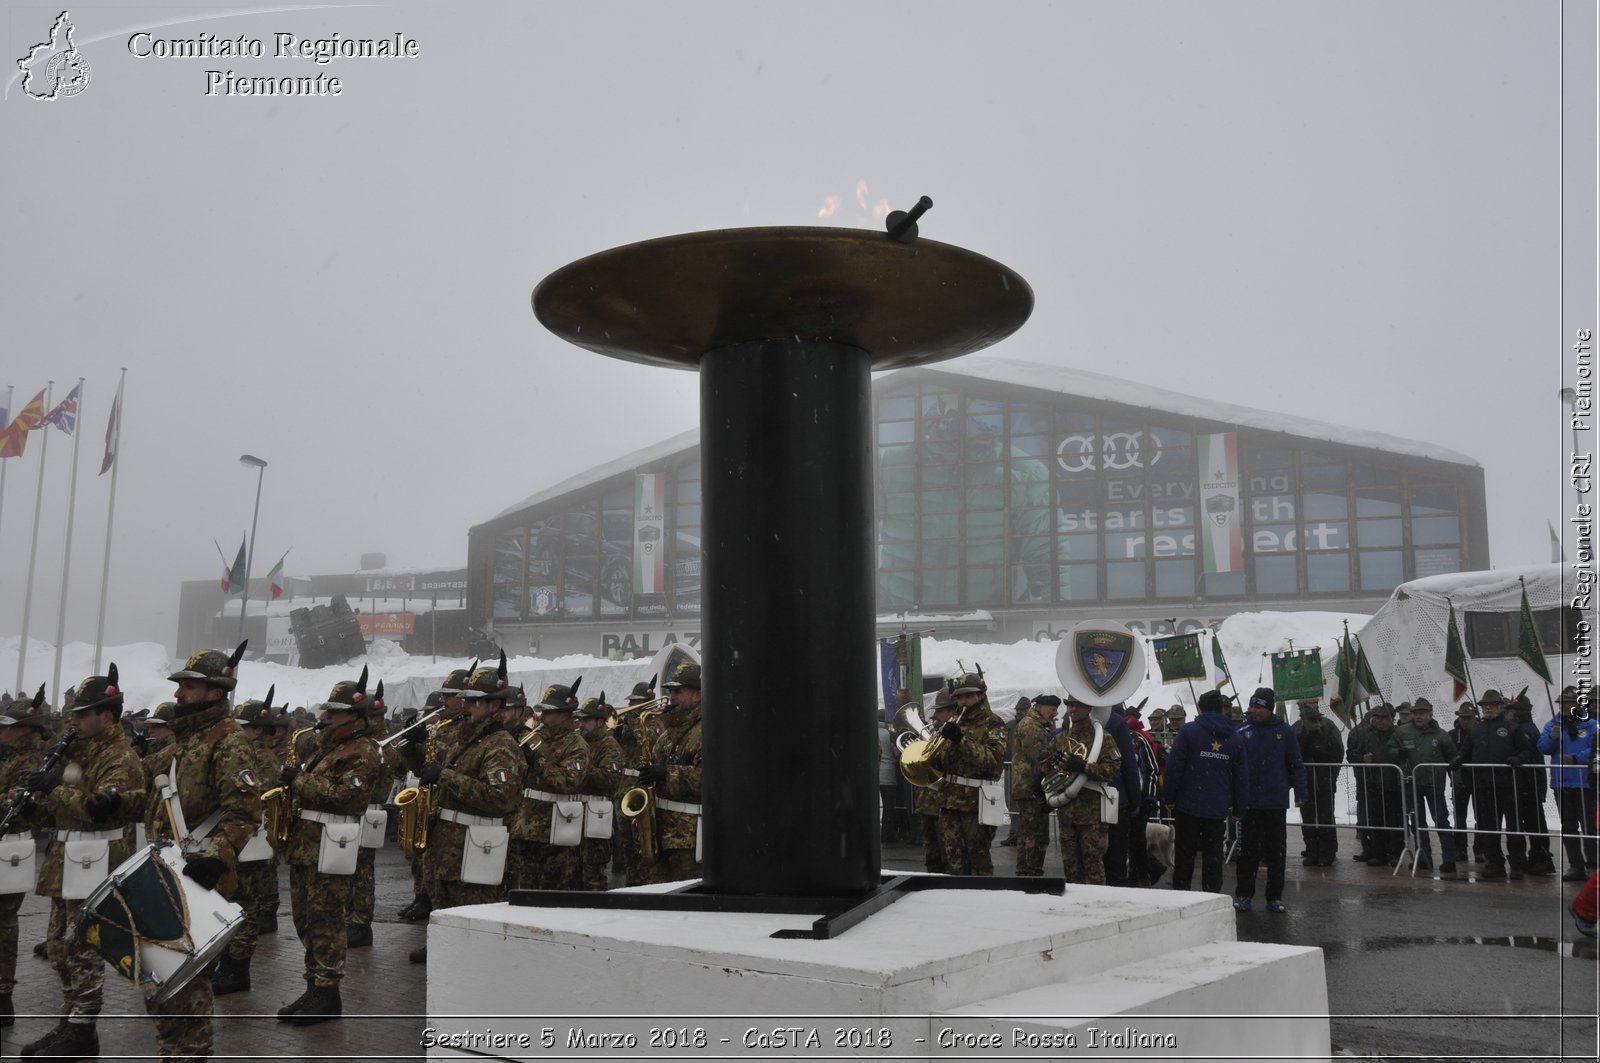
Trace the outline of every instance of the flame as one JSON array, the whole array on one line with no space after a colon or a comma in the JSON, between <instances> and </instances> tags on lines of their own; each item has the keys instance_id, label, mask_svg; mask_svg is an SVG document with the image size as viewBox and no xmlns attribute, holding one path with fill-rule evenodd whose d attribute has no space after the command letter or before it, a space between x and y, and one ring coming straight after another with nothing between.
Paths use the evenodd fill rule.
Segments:
<instances>
[{"instance_id":1,"label":"flame","mask_svg":"<svg viewBox=\"0 0 1600 1063\"><path fill-rule=\"evenodd\" d=\"M851 216L851 223L858 226L866 227L881 223L893 209L888 199L879 198L875 203L870 200L868 183L863 177L854 184L854 198L858 208ZM823 198L823 203L817 214L818 219L837 218L844 201L840 195L829 194Z\"/></svg>"},{"instance_id":2,"label":"flame","mask_svg":"<svg viewBox=\"0 0 1600 1063\"><path fill-rule=\"evenodd\" d=\"M868 191L868 187L865 179L860 179L857 183L855 189L856 198L859 205L863 210L868 209L867 199Z\"/></svg>"},{"instance_id":3,"label":"flame","mask_svg":"<svg viewBox=\"0 0 1600 1063\"><path fill-rule=\"evenodd\" d=\"M817 218L827 218L833 216L838 209L841 202L839 196L829 195L824 198L822 209L818 210Z\"/></svg>"}]
</instances>

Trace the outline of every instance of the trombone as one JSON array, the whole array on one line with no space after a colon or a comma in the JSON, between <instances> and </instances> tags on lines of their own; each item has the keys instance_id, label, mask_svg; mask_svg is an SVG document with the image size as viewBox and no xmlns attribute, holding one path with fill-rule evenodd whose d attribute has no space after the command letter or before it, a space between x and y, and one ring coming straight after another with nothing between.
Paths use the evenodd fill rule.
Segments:
<instances>
[{"instance_id":1,"label":"trombone","mask_svg":"<svg viewBox=\"0 0 1600 1063\"><path fill-rule=\"evenodd\" d=\"M375 742L380 752L393 745L397 748L403 747L410 740L405 736L415 728L424 727L447 710L445 706L440 706L394 734Z\"/></svg>"},{"instance_id":2,"label":"trombone","mask_svg":"<svg viewBox=\"0 0 1600 1063\"><path fill-rule=\"evenodd\" d=\"M607 730L615 730L623 724L625 714L640 713L638 718L642 720L666 707L668 703L668 695L662 694L651 700L628 706L618 708L613 707L608 718L607 725Z\"/></svg>"}]
</instances>

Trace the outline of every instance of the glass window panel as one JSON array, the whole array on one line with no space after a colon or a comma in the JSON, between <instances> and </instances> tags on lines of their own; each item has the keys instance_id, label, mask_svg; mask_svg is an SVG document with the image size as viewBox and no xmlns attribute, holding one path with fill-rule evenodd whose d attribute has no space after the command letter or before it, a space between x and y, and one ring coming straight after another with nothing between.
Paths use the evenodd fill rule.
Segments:
<instances>
[{"instance_id":1,"label":"glass window panel","mask_svg":"<svg viewBox=\"0 0 1600 1063\"><path fill-rule=\"evenodd\" d=\"M957 566L960 562L960 547L958 543L952 540L936 540L923 543L922 549L923 563L930 566Z\"/></svg>"},{"instance_id":2,"label":"glass window panel","mask_svg":"<svg viewBox=\"0 0 1600 1063\"><path fill-rule=\"evenodd\" d=\"M1360 550L1358 556L1360 589L1366 591L1389 591L1403 582L1403 567L1402 556L1399 551Z\"/></svg>"},{"instance_id":3,"label":"glass window panel","mask_svg":"<svg viewBox=\"0 0 1600 1063\"><path fill-rule=\"evenodd\" d=\"M1343 495L1346 487L1346 471L1343 463L1322 464L1318 463L1308 463L1302 467L1300 478L1302 489L1306 491L1321 490Z\"/></svg>"},{"instance_id":4,"label":"glass window panel","mask_svg":"<svg viewBox=\"0 0 1600 1063\"><path fill-rule=\"evenodd\" d=\"M1147 556L1149 549L1146 534L1142 531L1135 532L1109 532L1104 535L1105 555L1108 559L1135 559Z\"/></svg>"},{"instance_id":5,"label":"glass window panel","mask_svg":"<svg viewBox=\"0 0 1600 1063\"><path fill-rule=\"evenodd\" d=\"M881 518L878 525L878 537L880 543L896 543L909 544L915 542L915 520L910 517ZM910 550L909 546L904 548Z\"/></svg>"},{"instance_id":6,"label":"glass window panel","mask_svg":"<svg viewBox=\"0 0 1600 1063\"><path fill-rule=\"evenodd\" d=\"M1043 438L1051 433L1051 418L1049 409L1029 406L1015 407L1009 417L1010 432L1015 437L1037 434Z\"/></svg>"},{"instance_id":7,"label":"glass window panel","mask_svg":"<svg viewBox=\"0 0 1600 1063\"><path fill-rule=\"evenodd\" d=\"M1062 431L1054 448L1055 463L1058 476L1078 480L1094 480L1100 464L1098 452L1099 438L1091 422L1087 427Z\"/></svg>"},{"instance_id":8,"label":"glass window panel","mask_svg":"<svg viewBox=\"0 0 1600 1063\"><path fill-rule=\"evenodd\" d=\"M1010 504L1013 509L1026 509L1048 507L1051 501L1051 491L1048 483L1031 480L1018 481L1014 476L1010 494Z\"/></svg>"},{"instance_id":9,"label":"glass window panel","mask_svg":"<svg viewBox=\"0 0 1600 1063\"><path fill-rule=\"evenodd\" d=\"M492 610L495 619L522 619L523 589L526 571L524 544L526 533L524 528L497 536L494 545L494 560L492 580Z\"/></svg>"},{"instance_id":10,"label":"glass window panel","mask_svg":"<svg viewBox=\"0 0 1600 1063\"><path fill-rule=\"evenodd\" d=\"M922 416L926 418L941 418L949 416L958 409L958 400L956 394L949 392L936 392L923 395L920 402Z\"/></svg>"},{"instance_id":11,"label":"glass window panel","mask_svg":"<svg viewBox=\"0 0 1600 1063\"><path fill-rule=\"evenodd\" d=\"M1418 485L1412 484L1409 494L1412 514L1416 516L1457 513L1459 509L1457 488L1453 485Z\"/></svg>"},{"instance_id":12,"label":"glass window panel","mask_svg":"<svg viewBox=\"0 0 1600 1063\"><path fill-rule=\"evenodd\" d=\"M917 452L915 447L911 445L896 445L878 447L878 462L881 467L903 465L914 465L917 460Z\"/></svg>"},{"instance_id":13,"label":"glass window panel","mask_svg":"<svg viewBox=\"0 0 1600 1063\"><path fill-rule=\"evenodd\" d=\"M1414 578L1418 578L1461 571L1461 561L1459 548L1452 547L1445 549L1419 549L1413 551Z\"/></svg>"},{"instance_id":14,"label":"glass window panel","mask_svg":"<svg viewBox=\"0 0 1600 1063\"><path fill-rule=\"evenodd\" d=\"M958 538L959 528L959 518L954 512L949 514L924 514L921 520L922 538L927 539L953 539Z\"/></svg>"},{"instance_id":15,"label":"glass window panel","mask_svg":"<svg viewBox=\"0 0 1600 1063\"><path fill-rule=\"evenodd\" d=\"M1253 553L1262 555L1291 551L1298 548L1298 538L1297 529L1294 524L1258 524L1246 532L1246 540Z\"/></svg>"},{"instance_id":16,"label":"glass window panel","mask_svg":"<svg viewBox=\"0 0 1600 1063\"><path fill-rule=\"evenodd\" d=\"M1400 473L1396 470L1361 464L1357 464L1354 468L1354 479L1358 488L1371 487L1400 487Z\"/></svg>"},{"instance_id":17,"label":"glass window panel","mask_svg":"<svg viewBox=\"0 0 1600 1063\"><path fill-rule=\"evenodd\" d=\"M1252 472L1271 469L1287 470L1294 468L1295 452L1293 448L1241 441L1240 450L1241 458Z\"/></svg>"},{"instance_id":18,"label":"glass window panel","mask_svg":"<svg viewBox=\"0 0 1600 1063\"><path fill-rule=\"evenodd\" d=\"M1094 534L1059 535L1059 561L1082 561L1099 559L1099 537Z\"/></svg>"},{"instance_id":19,"label":"glass window panel","mask_svg":"<svg viewBox=\"0 0 1600 1063\"><path fill-rule=\"evenodd\" d=\"M919 474L922 485L926 487L949 487L960 486L960 467L955 465L923 465Z\"/></svg>"},{"instance_id":20,"label":"glass window panel","mask_svg":"<svg viewBox=\"0 0 1600 1063\"><path fill-rule=\"evenodd\" d=\"M1193 526L1195 517L1195 508L1191 505L1172 502L1156 502L1152 510L1152 522L1154 527L1158 529L1184 528Z\"/></svg>"},{"instance_id":21,"label":"glass window panel","mask_svg":"<svg viewBox=\"0 0 1600 1063\"><path fill-rule=\"evenodd\" d=\"M1107 585L1107 598L1115 600L1141 599L1146 596L1145 577L1145 566L1143 562L1110 562L1105 566Z\"/></svg>"},{"instance_id":22,"label":"glass window panel","mask_svg":"<svg viewBox=\"0 0 1600 1063\"><path fill-rule=\"evenodd\" d=\"M1095 601L1098 597L1098 567L1092 564L1072 564L1058 566L1058 576L1060 583L1058 600L1073 602Z\"/></svg>"},{"instance_id":23,"label":"glass window panel","mask_svg":"<svg viewBox=\"0 0 1600 1063\"><path fill-rule=\"evenodd\" d=\"M675 508L676 523L680 526L697 525L702 524L702 512L700 504L680 505Z\"/></svg>"},{"instance_id":24,"label":"glass window panel","mask_svg":"<svg viewBox=\"0 0 1600 1063\"><path fill-rule=\"evenodd\" d=\"M1306 557L1308 592L1348 592L1350 587L1349 556L1346 552L1311 554Z\"/></svg>"},{"instance_id":25,"label":"glass window panel","mask_svg":"<svg viewBox=\"0 0 1600 1063\"><path fill-rule=\"evenodd\" d=\"M1010 455L1014 460L1024 458L1037 460L1049 458L1053 449L1049 437L1044 435L1012 435L1010 442Z\"/></svg>"},{"instance_id":26,"label":"glass window panel","mask_svg":"<svg viewBox=\"0 0 1600 1063\"><path fill-rule=\"evenodd\" d=\"M701 484L698 466L695 466L692 471L692 475L686 474L677 481L675 501L680 503L689 502L699 502L701 498Z\"/></svg>"},{"instance_id":27,"label":"glass window panel","mask_svg":"<svg viewBox=\"0 0 1600 1063\"><path fill-rule=\"evenodd\" d=\"M1402 542L1402 527L1400 519L1393 520L1363 520L1357 522L1358 545L1366 547L1381 546L1400 546Z\"/></svg>"},{"instance_id":28,"label":"glass window panel","mask_svg":"<svg viewBox=\"0 0 1600 1063\"><path fill-rule=\"evenodd\" d=\"M1204 574L1204 582L1205 594L1212 596L1239 596L1243 594L1245 589L1244 572L1236 572Z\"/></svg>"},{"instance_id":29,"label":"glass window panel","mask_svg":"<svg viewBox=\"0 0 1600 1063\"><path fill-rule=\"evenodd\" d=\"M1342 521L1316 521L1307 523L1299 540L1306 551L1346 550L1350 547L1349 524Z\"/></svg>"},{"instance_id":30,"label":"glass window panel","mask_svg":"<svg viewBox=\"0 0 1600 1063\"><path fill-rule=\"evenodd\" d=\"M1194 434L1188 430L1157 424L1149 426L1148 431L1150 435L1163 451L1192 448L1194 441Z\"/></svg>"},{"instance_id":31,"label":"glass window panel","mask_svg":"<svg viewBox=\"0 0 1600 1063\"><path fill-rule=\"evenodd\" d=\"M1047 556L1029 560L1011 567L1011 599L1013 603L1045 602L1050 598L1050 569Z\"/></svg>"},{"instance_id":32,"label":"glass window panel","mask_svg":"<svg viewBox=\"0 0 1600 1063\"><path fill-rule=\"evenodd\" d=\"M1440 516L1413 519L1411 525L1413 545L1433 545L1458 543L1460 539L1460 531L1459 518L1455 516Z\"/></svg>"},{"instance_id":33,"label":"glass window panel","mask_svg":"<svg viewBox=\"0 0 1600 1063\"><path fill-rule=\"evenodd\" d=\"M908 492L896 492L882 495L882 514L886 516L906 516L913 515L916 510L916 496Z\"/></svg>"},{"instance_id":34,"label":"glass window panel","mask_svg":"<svg viewBox=\"0 0 1600 1063\"><path fill-rule=\"evenodd\" d=\"M1344 493L1309 492L1303 495L1304 516L1308 520L1327 518L1341 518L1348 516L1348 500Z\"/></svg>"},{"instance_id":35,"label":"glass window panel","mask_svg":"<svg viewBox=\"0 0 1600 1063\"><path fill-rule=\"evenodd\" d=\"M1157 560L1155 566L1156 597L1161 598L1193 598L1195 590L1195 563L1191 560Z\"/></svg>"},{"instance_id":36,"label":"glass window panel","mask_svg":"<svg viewBox=\"0 0 1600 1063\"><path fill-rule=\"evenodd\" d=\"M882 398L879 403L879 419L884 420L901 419L914 417L916 411L915 400L908 395Z\"/></svg>"},{"instance_id":37,"label":"glass window panel","mask_svg":"<svg viewBox=\"0 0 1600 1063\"><path fill-rule=\"evenodd\" d=\"M984 539L980 540L969 540L965 547L964 562L969 565L992 564L1003 563L1005 559L1004 542L997 539Z\"/></svg>"},{"instance_id":38,"label":"glass window panel","mask_svg":"<svg viewBox=\"0 0 1600 1063\"><path fill-rule=\"evenodd\" d=\"M917 481L916 469L911 466L880 466L877 472L877 487L881 492L908 491L915 489Z\"/></svg>"},{"instance_id":39,"label":"glass window panel","mask_svg":"<svg viewBox=\"0 0 1600 1063\"><path fill-rule=\"evenodd\" d=\"M914 603L914 581L910 571L884 571L880 570L877 575L877 608L880 612L906 609Z\"/></svg>"},{"instance_id":40,"label":"glass window panel","mask_svg":"<svg viewBox=\"0 0 1600 1063\"><path fill-rule=\"evenodd\" d=\"M990 509L998 509L1004 506L1005 500L1005 493L1003 488L996 484L969 484L966 493L966 505L973 508Z\"/></svg>"},{"instance_id":41,"label":"glass window panel","mask_svg":"<svg viewBox=\"0 0 1600 1063\"><path fill-rule=\"evenodd\" d=\"M1356 492L1356 515L1366 517L1398 517L1401 513L1401 492L1399 488L1373 487L1357 487Z\"/></svg>"},{"instance_id":42,"label":"glass window panel","mask_svg":"<svg viewBox=\"0 0 1600 1063\"><path fill-rule=\"evenodd\" d=\"M915 548L911 543L880 540L878 547L878 568L883 569L908 569L914 567L915 557Z\"/></svg>"},{"instance_id":43,"label":"glass window panel","mask_svg":"<svg viewBox=\"0 0 1600 1063\"><path fill-rule=\"evenodd\" d=\"M911 421L896 421L892 422L881 422L878 427L878 438L880 445L895 444L909 444L915 442L915 423Z\"/></svg>"},{"instance_id":44,"label":"glass window panel","mask_svg":"<svg viewBox=\"0 0 1600 1063\"><path fill-rule=\"evenodd\" d=\"M1246 502L1253 523L1261 525L1273 522L1292 521L1296 519L1297 513L1295 495L1286 493L1268 493L1255 495Z\"/></svg>"},{"instance_id":45,"label":"glass window panel","mask_svg":"<svg viewBox=\"0 0 1600 1063\"><path fill-rule=\"evenodd\" d=\"M953 605L958 604L958 572L954 569L925 569L923 576L923 587L922 606L927 607Z\"/></svg>"},{"instance_id":46,"label":"glass window panel","mask_svg":"<svg viewBox=\"0 0 1600 1063\"><path fill-rule=\"evenodd\" d=\"M971 604L995 604L1005 601L1000 567L983 566L967 568L967 602Z\"/></svg>"},{"instance_id":47,"label":"glass window panel","mask_svg":"<svg viewBox=\"0 0 1600 1063\"><path fill-rule=\"evenodd\" d=\"M1176 529L1162 528L1151 534L1149 542L1149 551L1153 557L1164 558L1194 557L1195 553L1195 532L1191 529Z\"/></svg>"},{"instance_id":48,"label":"glass window panel","mask_svg":"<svg viewBox=\"0 0 1600 1063\"><path fill-rule=\"evenodd\" d=\"M924 513L933 514L954 513L960 508L961 498L959 492L951 489L933 489L922 492L922 508Z\"/></svg>"},{"instance_id":49,"label":"glass window panel","mask_svg":"<svg viewBox=\"0 0 1600 1063\"><path fill-rule=\"evenodd\" d=\"M969 412L966 422L966 432L969 437L997 437L1003 434L1004 418L1000 413L981 413L976 412L979 403L973 403L973 412Z\"/></svg>"},{"instance_id":50,"label":"glass window panel","mask_svg":"<svg viewBox=\"0 0 1600 1063\"><path fill-rule=\"evenodd\" d=\"M1083 512L1098 510L1098 486L1092 479L1087 481L1057 483L1055 489L1057 505L1071 515L1076 514L1079 524L1084 523Z\"/></svg>"},{"instance_id":51,"label":"glass window panel","mask_svg":"<svg viewBox=\"0 0 1600 1063\"><path fill-rule=\"evenodd\" d=\"M1256 582L1256 592L1260 594L1292 594L1298 590L1296 557L1292 555L1284 556L1262 556L1254 559Z\"/></svg>"}]
</instances>

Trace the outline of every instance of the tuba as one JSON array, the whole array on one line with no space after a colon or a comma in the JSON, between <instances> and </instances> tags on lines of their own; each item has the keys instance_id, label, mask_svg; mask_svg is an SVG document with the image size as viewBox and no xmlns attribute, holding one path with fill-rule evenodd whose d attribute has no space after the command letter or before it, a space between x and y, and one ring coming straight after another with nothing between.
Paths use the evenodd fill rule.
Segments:
<instances>
[{"instance_id":1,"label":"tuba","mask_svg":"<svg viewBox=\"0 0 1600 1063\"><path fill-rule=\"evenodd\" d=\"M944 772L932 763L946 743L941 735L933 734L924 722L923 727L931 737L914 738L900 746L900 773L915 787L929 787L943 778ZM963 707L954 722L959 724L965 720L967 708Z\"/></svg>"},{"instance_id":2,"label":"tuba","mask_svg":"<svg viewBox=\"0 0 1600 1063\"><path fill-rule=\"evenodd\" d=\"M1075 756L1087 758L1089 754L1089 747L1078 739L1066 738L1066 753L1056 750L1050 751L1041 766L1047 761L1051 769L1041 780L1047 806L1054 809L1062 808L1075 799L1087 780L1087 774L1082 772L1069 774L1060 767L1068 757Z\"/></svg>"},{"instance_id":3,"label":"tuba","mask_svg":"<svg viewBox=\"0 0 1600 1063\"><path fill-rule=\"evenodd\" d=\"M655 797L653 786L645 787L630 788L621 797L619 807L623 815L633 821L633 831L638 843L640 867L653 866L657 860Z\"/></svg>"}]
</instances>

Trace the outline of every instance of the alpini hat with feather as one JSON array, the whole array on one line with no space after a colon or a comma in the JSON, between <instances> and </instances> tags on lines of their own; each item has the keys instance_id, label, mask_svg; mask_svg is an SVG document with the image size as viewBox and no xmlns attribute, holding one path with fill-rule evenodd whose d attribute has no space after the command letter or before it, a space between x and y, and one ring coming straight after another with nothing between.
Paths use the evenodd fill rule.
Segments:
<instances>
[{"instance_id":1,"label":"alpini hat with feather","mask_svg":"<svg viewBox=\"0 0 1600 1063\"><path fill-rule=\"evenodd\" d=\"M606 701L605 692L601 691L598 697L592 697L585 700L582 705L574 714L574 719L580 720L589 719L596 719L603 720L609 717L612 708Z\"/></svg>"},{"instance_id":2,"label":"alpini hat with feather","mask_svg":"<svg viewBox=\"0 0 1600 1063\"><path fill-rule=\"evenodd\" d=\"M505 653L502 650L497 666L481 666L472 672L465 687L459 693L463 698L479 700L483 699L506 700L510 695Z\"/></svg>"},{"instance_id":3,"label":"alpini hat with feather","mask_svg":"<svg viewBox=\"0 0 1600 1063\"><path fill-rule=\"evenodd\" d=\"M546 688L537 707L543 711L573 712L579 708L579 703L576 697L577 692L581 685L582 678L580 675L571 685L553 684Z\"/></svg>"},{"instance_id":4,"label":"alpini hat with feather","mask_svg":"<svg viewBox=\"0 0 1600 1063\"><path fill-rule=\"evenodd\" d=\"M479 663L477 658L467 668L451 670L443 680L439 690L434 691L432 696L436 695L440 697L453 696L461 696L468 685L473 674Z\"/></svg>"},{"instance_id":5,"label":"alpini hat with feather","mask_svg":"<svg viewBox=\"0 0 1600 1063\"><path fill-rule=\"evenodd\" d=\"M107 676L91 676L85 679L75 688L72 711L76 713L93 710L111 710L116 718L120 718L124 703L123 691L118 682L118 671L114 662L108 665Z\"/></svg>"},{"instance_id":6,"label":"alpini hat with feather","mask_svg":"<svg viewBox=\"0 0 1600 1063\"><path fill-rule=\"evenodd\" d=\"M183 668L170 675L168 679L175 682L187 679L199 680L225 690L233 690L236 685L238 664L242 659L248 640L240 643L231 656L223 651L212 649L196 651L188 660Z\"/></svg>"},{"instance_id":7,"label":"alpini hat with feather","mask_svg":"<svg viewBox=\"0 0 1600 1063\"><path fill-rule=\"evenodd\" d=\"M240 702L233 717L242 725L269 727L277 726L276 713L271 704L275 693L275 683L269 689L264 699L259 700L251 699Z\"/></svg>"},{"instance_id":8,"label":"alpini hat with feather","mask_svg":"<svg viewBox=\"0 0 1600 1063\"><path fill-rule=\"evenodd\" d=\"M311 707L313 711L352 711L364 716L372 709L376 700L367 694L366 687L369 676L368 668L364 667L357 681L340 681L334 685L327 700Z\"/></svg>"},{"instance_id":9,"label":"alpini hat with feather","mask_svg":"<svg viewBox=\"0 0 1600 1063\"><path fill-rule=\"evenodd\" d=\"M13 699L0 717L0 726L26 726L43 729L49 725L49 714L45 708L45 687L42 683L40 688L31 700L20 698Z\"/></svg>"}]
</instances>

